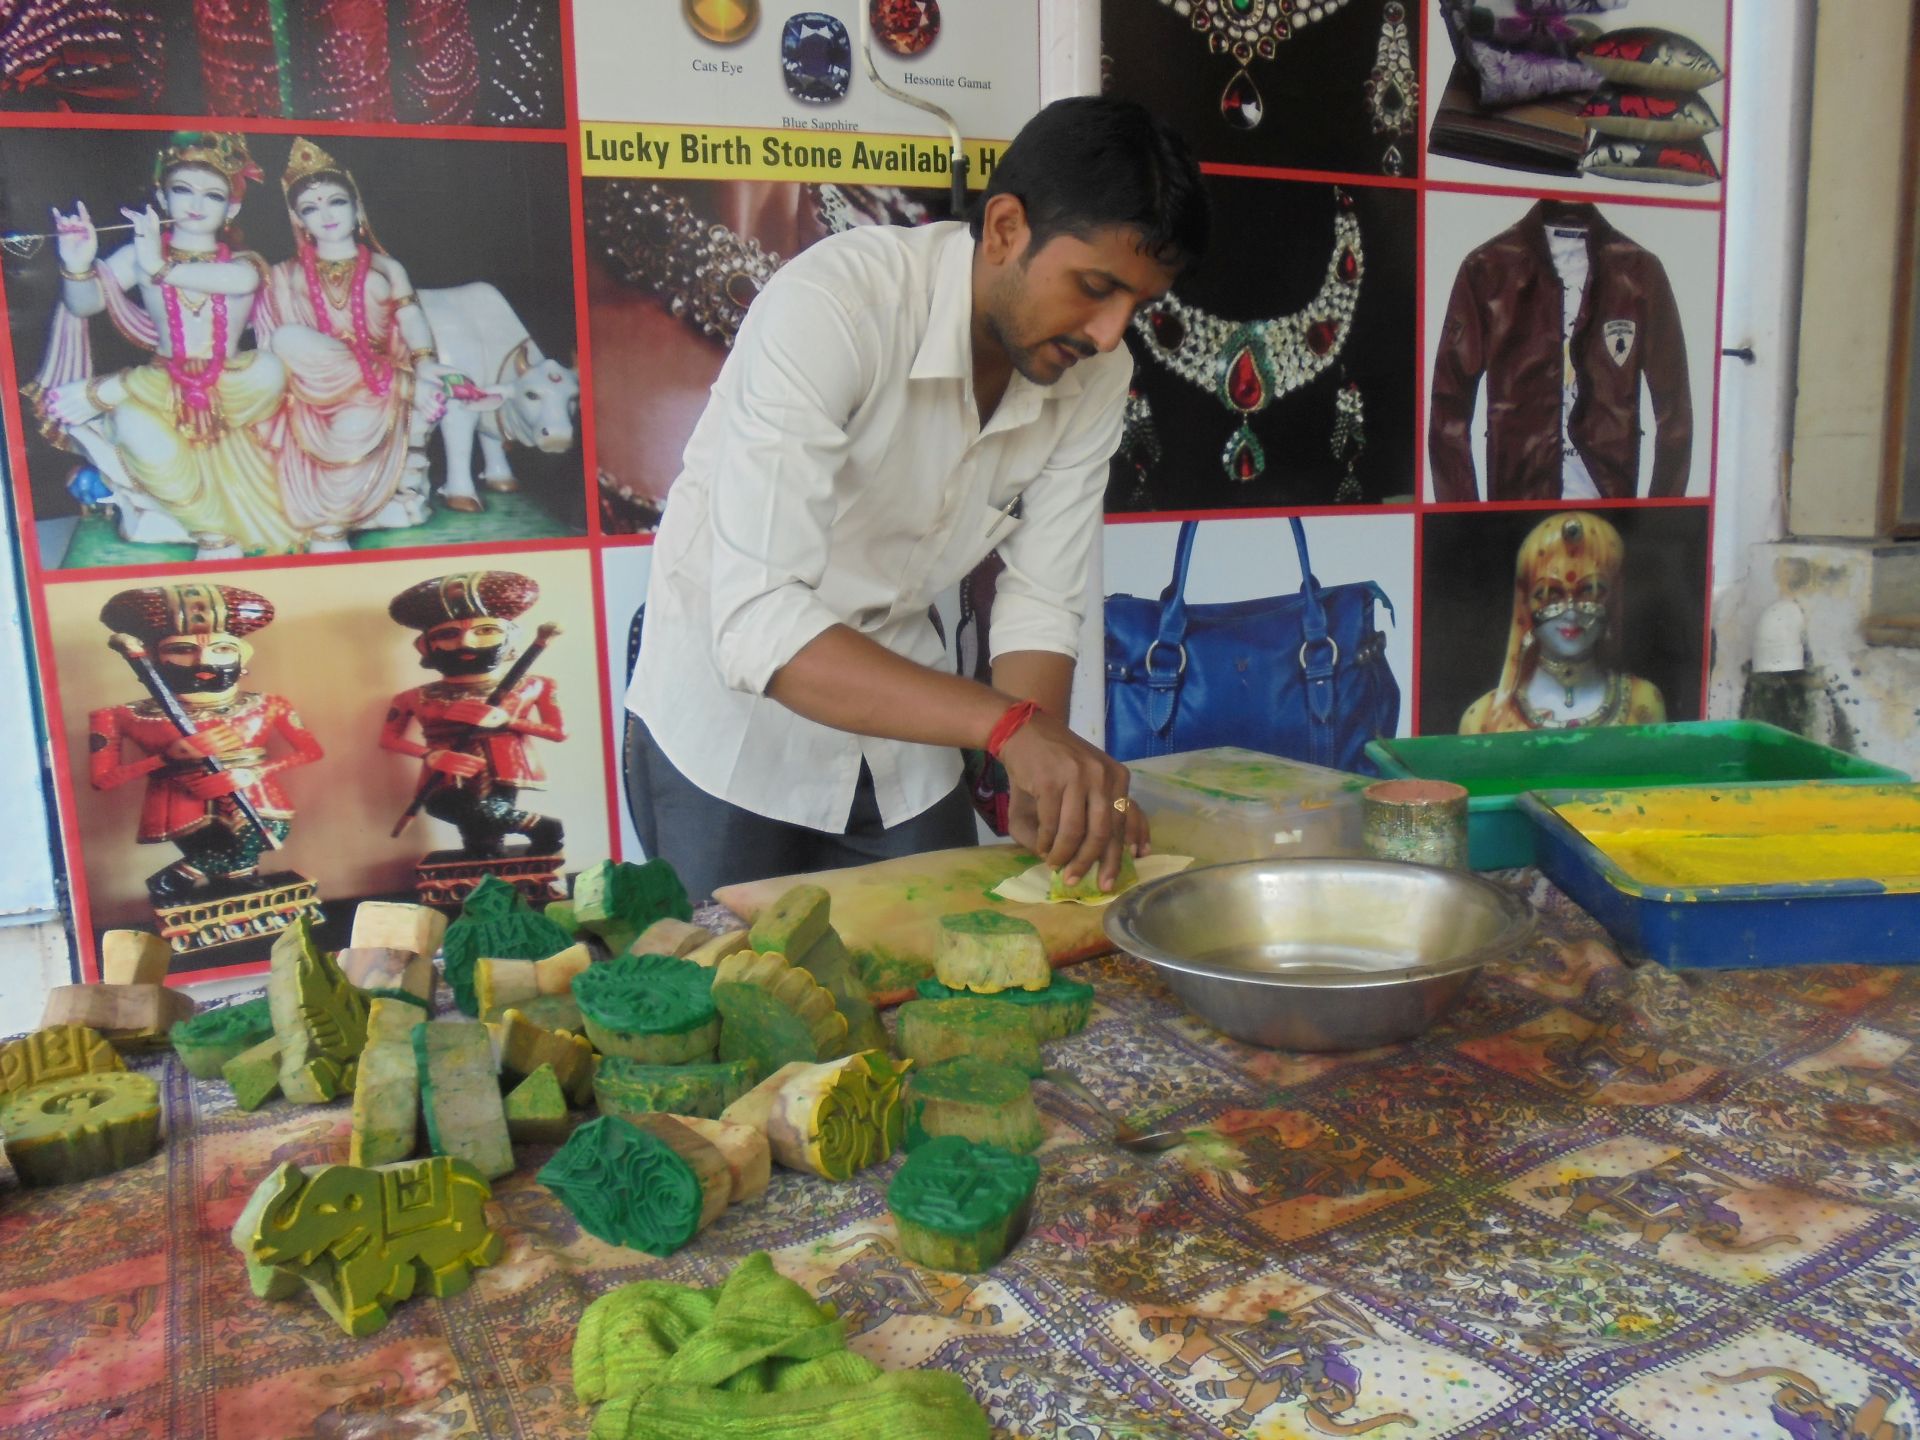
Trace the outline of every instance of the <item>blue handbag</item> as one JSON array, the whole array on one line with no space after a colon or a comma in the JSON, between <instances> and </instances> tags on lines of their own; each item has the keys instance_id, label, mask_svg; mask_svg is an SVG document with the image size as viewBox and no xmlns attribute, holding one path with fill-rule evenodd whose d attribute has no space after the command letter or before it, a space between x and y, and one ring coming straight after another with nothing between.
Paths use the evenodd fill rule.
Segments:
<instances>
[{"instance_id":1,"label":"blue handbag","mask_svg":"<svg viewBox=\"0 0 1920 1440\"><path fill-rule=\"evenodd\" d=\"M1122 761L1231 745L1349 771L1376 773L1363 754L1369 740L1396 733L1401 692L1385 657L1385 636L1375 625L1376 602L1394 619L1391 601L1374 581L1324 587L1313 577L1304 525L1290 519L1302 577L1299 593L1227 603L1188 604L1184 593L1198 522L1181 525L1172 582L1158 599L1113 594L1105 599L1106 749Z\"/></svg>"}]
</instances>

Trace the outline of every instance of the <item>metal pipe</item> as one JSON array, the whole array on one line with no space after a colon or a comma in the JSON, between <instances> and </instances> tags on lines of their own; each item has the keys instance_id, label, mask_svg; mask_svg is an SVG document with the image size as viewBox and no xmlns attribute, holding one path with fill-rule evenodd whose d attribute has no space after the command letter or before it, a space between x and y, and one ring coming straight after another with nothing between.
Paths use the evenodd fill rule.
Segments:
<instances>
[{"instance_id":1,"label":"metal pipe","mask_svg":"<svg viewBox=\"0 0 1920 1440\"><path fill-rule=\"evenodd\" d=\"M872 40L869 6L861 2L858 7L862 59L869 80L885 95L932 115L944 125L950 137L951 206L954 218L963 218L967 207L967 184L968 162L961 133L957 123L948 111L933 102L898 89L880 76L871 48Z\"/></svg>"}]
</instances>

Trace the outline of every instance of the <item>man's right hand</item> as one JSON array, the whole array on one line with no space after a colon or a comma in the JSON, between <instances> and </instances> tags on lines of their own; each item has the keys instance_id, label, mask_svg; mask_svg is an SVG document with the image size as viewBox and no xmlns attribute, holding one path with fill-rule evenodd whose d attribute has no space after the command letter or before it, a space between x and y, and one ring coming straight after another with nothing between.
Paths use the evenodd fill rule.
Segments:
<instances>
[{"instance_id":1,"label":"man's right hand","mask_svg":"<svg viewBox=\"0 0 1920 1440\"><path fill-rule=\"evenodd\" d=\"M456 778L469 778L480 775L486 767L482 757L454 751L432 750L424 757L426 765L432 770Z\"/></svg>"},{"instance_id":2,"label":"man's right hand","mask_svg":"<svg viewBox=\"0 0 1920 1440\"><path fill-rule=\"evenodd\" d=\"M1122 808L1114 803L1127 797L1131 777L1125 766L1073 733L1065 724L1043 712L1035 715L1002 746L999 757L1007 769L1012 793L1009 814L1011 837L1043 857L1071 885L1097 864L1101 889L1109 891L1117 880L1123 853L1146 854L1149 840L1147 817L1130 801Z\"/></svg>"}]
</instances>

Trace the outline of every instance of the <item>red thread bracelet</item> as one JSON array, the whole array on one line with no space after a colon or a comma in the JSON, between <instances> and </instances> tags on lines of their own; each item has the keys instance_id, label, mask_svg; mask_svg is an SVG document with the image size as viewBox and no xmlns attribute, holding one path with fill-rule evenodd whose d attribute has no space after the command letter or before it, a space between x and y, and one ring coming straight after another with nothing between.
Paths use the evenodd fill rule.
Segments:
<instances>
[{"instance_id":1,"label":"red thread bracelet","mask_svg":"<svg viewBox=\"0 0 1920 1440\"><path fill-rule=\"evenodd\" d=\"M994 759L999 759L1001 750L1008 740L1040 712L1040 706L1032 700L1022 700L1011 705L1002 715L989 735L985 748L988 755Z\"/></svg>"}]
</instances>

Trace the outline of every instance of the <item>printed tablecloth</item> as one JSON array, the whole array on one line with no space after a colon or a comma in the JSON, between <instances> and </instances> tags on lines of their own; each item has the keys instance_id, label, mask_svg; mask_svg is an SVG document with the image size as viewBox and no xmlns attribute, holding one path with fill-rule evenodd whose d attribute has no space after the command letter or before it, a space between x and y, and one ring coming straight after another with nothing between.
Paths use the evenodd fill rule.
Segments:
<instances>
[{"instance_id":1,"label":"printed tablecloth","mask_svg":"<svg viewBox=\"0 0 1920 1440\"><path fill-rule=\"evenodd\" d=\"M1102 1143L1100 1121L1046 1087L1042 1187L1029 1237L990 1276L943 1276L901 1259L882 1198L898 1160L841 1184L781 1173L763 1201L736 1207L681 1253L662 1261L594 1241L533 1177L548 1151L528 1147L491 1202L507 1251L457 1299L411 1301L370 1340L348 1340L312 1302L253 1300L226 1232L254 1185L275 1163L345 1159L347 1106L234 1111L221 1084L194 1082L170 1059L160 1068L171 1134L162 1155L115 1178L46 1191L0 1191L0 1437L583 1436L589 1421L569 1390L569 1347L585 1303L640 1277L711 1285L757 1248L846 1316L854 1348L886 1367L941 1365L962 1375L1005 1434L1078 1440L1146 1436L1675 1437L1905 1440L1920 1405L1920 971L1842 967L1706 975L1622 967L1590 920L1534 876L1516 875L1543 913L1540 937L1520 959L1485 972L1441 1026L1417 1044L1350 1056L1299 1056L1240 1047L1188 1017L1147 969L1113 957L1077 968L1099 994L1092 1025L1051 1053L1137 1120L1207 1127L1176 1152L1134 1157Z\"/></svg>"}]
</instances>

